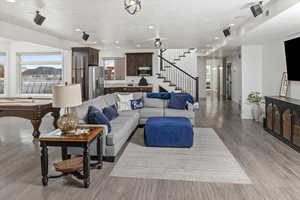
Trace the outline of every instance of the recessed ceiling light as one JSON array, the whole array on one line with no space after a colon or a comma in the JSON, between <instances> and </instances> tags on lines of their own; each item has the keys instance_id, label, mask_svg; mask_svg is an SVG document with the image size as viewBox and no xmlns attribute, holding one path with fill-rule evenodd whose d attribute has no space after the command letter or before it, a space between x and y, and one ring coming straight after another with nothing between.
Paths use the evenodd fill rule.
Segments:
<instances>
[{"instance_id":1,"label":"recessed ceiling light","mask_svg":"<svg viewBox=\"0 0 300 200\"><path fill-rule=\"evenodd\" d=\"M236 25L232 23L230 24L228 25L230 26L234 26Z\"/></svg>"},{"instance_id":2,"label":"recessed ceiling light","mask_svg":"<svg viewBox=\"0 0 300 200\"><path fill-rule=\"evenodd\" d=\"M218 37L213 38L216 40L217 40L220 38Z\"/></svg>"},{"instance_id":3,"label":"recessed ceiling light","mask_svg":"<svg viewBox=\"0 0 300 200\"><path fill-rule=\"evenodd\" d=\"M76 28L75 31L77 32L81 32L81 29L80 28Z\"/></svg>"},{"instance_id":4,"label":"recessed ceiling light","mask_svg":"<svg viewBox=\"0 0 300 200\"><path fill-rule=\"evenodd\" d=\"M142 46L139 44L137 44L136 47L138 47L138 48Z\"/></svg>"},{"instance_id":5,"label":"recessed ceiling light","mask_svg":"<svg viewBox=\"0 0 300 200\"><path fill-rule=\"evenodd\" d=\"M119 44L119 41L115 41L116 44Z\"/></svg>"},{"instance_id":6,"label":"recessed ceiling light","mask_svg":"<svg viewBox=\"0 0 300 200\"><path fill-rule=\"evenodd\" d=\"M6 0L6 2L11 3L15 3L17 1L15 0Z\"/></svg>"},{"instance_id":7,"label":"recessed ceiling light","mask_svg":"<svg viewBox=\"0 0 300 200\"><path fill-rule=\"evenodd\" d=\"M148 26L149 29L154 29L156 27L153 25Z\"/></svg>"},{"instance_id":8,"label":"recessed ceiling light","mask_svg":"<svg viewBox=\"0 0 300 200\"><path fill-rule=\"evenodd\" d=\"M97 42L98 41L94 41L93 44L96 44Z\"/></svg>"},{"instance_id":9,"label":"recessed ceiling light","mask_svg":"<svg viewBox=\"0 0 300 200\"><path fill-rule=\"evenodd\" d=\"M101 40L102 43L105 43L107 41L105 40Z\"/></svg>"}]
</instances>

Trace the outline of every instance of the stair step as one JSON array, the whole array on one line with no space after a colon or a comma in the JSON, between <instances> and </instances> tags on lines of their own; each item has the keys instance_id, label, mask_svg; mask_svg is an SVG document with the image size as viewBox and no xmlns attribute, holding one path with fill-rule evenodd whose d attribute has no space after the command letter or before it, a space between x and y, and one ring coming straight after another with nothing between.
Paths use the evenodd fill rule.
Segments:
<instances>
[{"instance_id":1,"label":"stair step","mask_svg":"<svg viewBox=\"0 0 300 200\"><path fill-rule=\"evenodd\" d=\"M179 58L177 58L173 60L177 61L181 61L180 60Z\"/></svg>"},{"instance_id":2,"label":"stair step","mask_svg":"<svg viewBox=\"0 0 300 200\"><path fill-rule=\"evenodd\" d=\"M165 80L162 82L169 83L172 81L166 80Z\"/></svg>"},{"instance_id":3,"label":"stair step","mask_svg":"<svg viewBox=\"0 0 300 200\"><path fill-rule=\"evenodd\" d=\"M185 54L190 54L192 52L188 51L186 52L183 53Z\"/></svg>"},{"instance_id":4,"label":"stair step","mask_svg":"<svg viewBox=\"0 0 300 200\"><path fill-rule=\"evenodd\" d=\"M180 55L181 56L178 56L182 58L187 56L183 55Z\"/></svg>"},{"instance_id":5,"label":"stair step","mask_svg":"<svg viewBox=\"0 0 300 200\"><path fill-rule=\"evenodd\" d=\"M175 90L183 90L181 88L177 87L176 86Z\"/></svg>"},{"instance_id":6,"label":"stair step","mask_svg":"<svg viewBox=\"0 0 300 200\"><path fill-rule=\"evenodd\" d=\"M171 68L171 66L164 66L164 68Z\"/></svg>"},{"instance_id":7,"label":"stair step","mask_svg":"<svg viewBox=\"0 0 300 200\"><path fill-rule=\"evenodd\" d=\"M176 87L176 84L169 84L170 87Z\"/></svg>"},{"instance_id":8,"label":"stair step","mask_svg":"<svg viewBox=\"0 0 300 200\"><path fill-rule=\"evenodd\" d=\"M160 70L163 71L167 71L164 69Z\"/></svg>"},{"instance_id":9,"label":"stair step","mask_svg":"<svg viewBox=\"0 0 300 200\"><path fill-rule=\"evenodd\" d=\"M160 73L156 73L157 77L158 76L162 75Z\"/></svg>"},{"instance_id":10,"label":"stair step","mask_svg":"<svg viewBox=\"0 0 300 200\"><path fill-rule=\"evenodd\" d=\"M159 77L156 78L160 79L165 79L165 77L159 76Z\"/></svg>"}]
</instances>

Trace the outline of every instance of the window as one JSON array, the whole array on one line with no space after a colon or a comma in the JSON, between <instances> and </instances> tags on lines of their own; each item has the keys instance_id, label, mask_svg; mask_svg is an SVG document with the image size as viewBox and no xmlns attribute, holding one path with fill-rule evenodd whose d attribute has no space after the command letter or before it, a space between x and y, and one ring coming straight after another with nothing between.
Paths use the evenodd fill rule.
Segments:
<instances>
[{"instance_id":1,"label":"window","mask_svg":"<svg viewBox=\"0 0 300 200\"><path fill-rule=\"evenodd\" d=\"M62 54L58 53L39 53L35 54L18 54L20 70L20 94L52 94L52 86L60 84L63 82L63 58Z\"/></svg>"},{"instance_id":2,"label":"window","mask_svg":"<svg viewBox=\"0 0 300 200\"><path fill-rule=\"evenodd\" d=\"M105 80L125 80L125 59L123 58L105 58L103 59L105 70Z\"/></svg>"},{"instance_id":3,"label":"window","mask_svg":"<svg viewBox=\"0 0 300 200\"><path fill-rule=\"evenodd\" d=\"M0 94L4 94L5 92L4 93L5 89L5 70L6 54L4 53L0 53Z\"/></svg>"}]
</instances>

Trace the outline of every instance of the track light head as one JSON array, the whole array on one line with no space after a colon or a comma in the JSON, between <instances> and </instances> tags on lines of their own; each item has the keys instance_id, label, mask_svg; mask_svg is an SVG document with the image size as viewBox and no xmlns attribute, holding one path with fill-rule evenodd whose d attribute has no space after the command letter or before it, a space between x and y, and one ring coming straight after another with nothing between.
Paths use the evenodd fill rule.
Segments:
<instances>
[{"instance_id":1,"label":"track light head","mask_svg":"<svg viewBox=\"0 0 300 200\"><path fill-rule=\"evenodd\" d=\"M90 35L85 32L83 32L82 40L83 39L85 41L87 41L88 40Z\"/></svg>"},{"instance_id":2,"label":"track light head","mask_svg":"<svg viewBox=\"0 0 300 200\"><path fill-rule=\"evenodd\" d=\"M259 3L254 5L250 7L250 9L254 17L256 17L262 14L263 12L263 4L262 6L263 2L264 1L260 1Z\"/></svg>"},{"instance_id":3,"label":"track light head","mask_svg":"<svg viewBox=\"0 0 300 200\"><path fill-rule=\"evenodd\" d=\"M227 37L231 35L231 28L229 27L223 30L223 32L224 36Z\"/></svg>"},{"instance_id":4,"label":"track light head","mask_svg":"<svg viewBox=\"0 0 300 200\"><path fill-rule=\"evenodd\" d=\"M156 38L154 44L155 48L160 48L162 44L161 40L159 39L161 38Z\"/></svg>"},{"instance_id":5,"label":"track light head","mask_svg":"<svg viewBox=\"0 0 300 200\"><path fill-rule=\"evenodd\" d=\"M36 11L36 14L34 20L35 23L40 26L42 25L46 18L47 17L42 16L39 11Z\"/></svg>"}]
</instances>

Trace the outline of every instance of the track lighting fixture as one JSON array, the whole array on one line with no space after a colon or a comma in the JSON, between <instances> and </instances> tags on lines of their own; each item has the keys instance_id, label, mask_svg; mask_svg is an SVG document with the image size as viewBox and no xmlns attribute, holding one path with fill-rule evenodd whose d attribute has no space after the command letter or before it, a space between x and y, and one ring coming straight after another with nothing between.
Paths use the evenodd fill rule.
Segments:
<instances>
[{"instance_id":1,"label":"track lighting fixture","mask_svg":"<svg viewBox=\"0 0 300 200\"><path fill-rule=\"evenodd\" d=\"M231 28L229 27L223 30L223 32L224 36L227 37L231 35Z\"/></svg>"},{"instance_id":2,"label":"track lighting fixture","mask_svg":"<svg viewBox=\"0 0 300 200\"><path fill-rule=\"evenodd\" d=\"M39 11L36 11L36 14L34 20L35 23L40 26L42 25L46 18L47 17L42 16Z\"/></svg>"},{"instance_id":3,"label":"track lighting fixture","mask_svg":"<svg viewBox=\"0 0 300 200\"><path fill-rule=\"evenodd\" d=\"M85 41L87 41L88 40L90 35L85 32L83 32L82 40L83 39Z\"/></svg>"},{"instance_id":4,"label":"track lighting fixture","mask_svg":"<svg viewBox=\"0 0 300 200\"><path fill-rule=\"evenodd\" d=\"M263 12L263 4L262 6L263 2L264 1L260 1L260 2L250 7L250 9L254 17L256 17L262 14Z\"/></svg>"},{"instance_id":5,"label":"track lighting fixture","mask_svg":"<svg viewBox=\"0 0 300 200\"><path fill-rule=\"evenodd\" d=\"M160 48L162 44L161 40L159 39L161 38L156 38L154 44L155 48Z\"/></svg>"}]
</instances>

